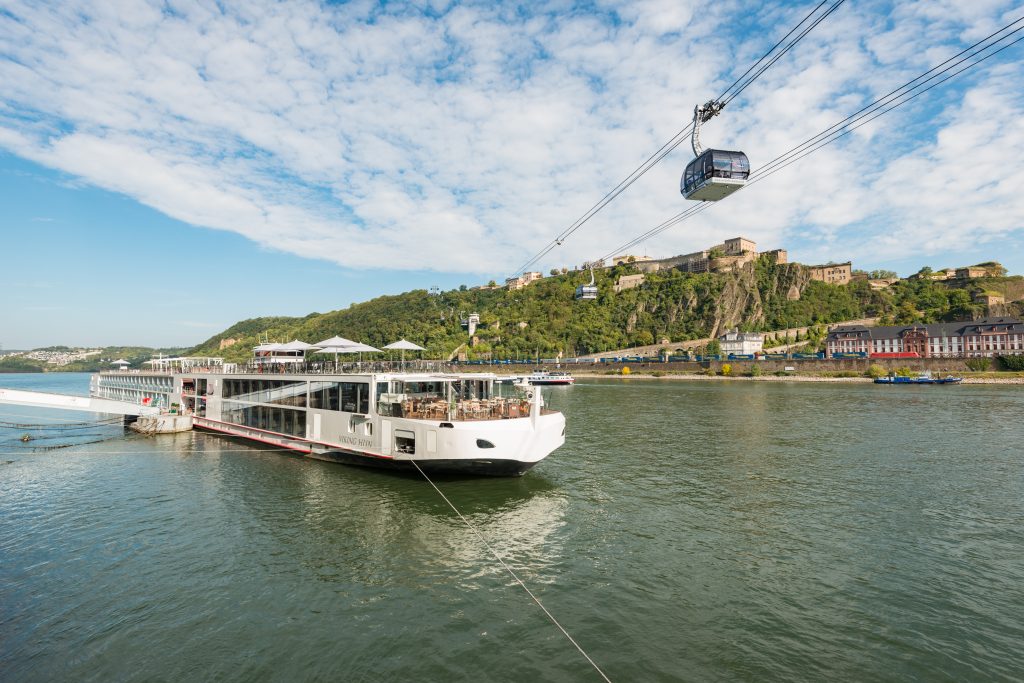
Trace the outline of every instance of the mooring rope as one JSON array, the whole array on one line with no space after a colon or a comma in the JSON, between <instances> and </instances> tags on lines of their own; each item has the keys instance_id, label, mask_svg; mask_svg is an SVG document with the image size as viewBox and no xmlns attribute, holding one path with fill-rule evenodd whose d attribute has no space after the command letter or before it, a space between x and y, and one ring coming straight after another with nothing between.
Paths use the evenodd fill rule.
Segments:
<instances>
[{"instance_id":1,"label":"mooring rope","mask_svg":"<svg viewBox=\"0 0 1024 683\"><path fill-rule=\"evenodd\" d=\"M481 532L475 528L419 466L415 460L410 460L417 470L457 515L471 532L475 534L480 541L501 565L526 592L547 616L552 623L557 627L591 665L604 681L611 683L608 677L597 664L557 620L525 583L491 546Z\"/></svg>"},{"instance_id":2,"label":"mooring rope","mask_svg":"<svg viewBox=\"0 0 1024 683\"><path fill-rule=\"evenodd\" d=\"M60 423L64 421L58 417L49 417L13 412L6 409L7 405L0 405L0 417L16 417L31 418L37 420L44 420L50 423ZM74 412L94 412L92 411L82 410ZM121 419L119 415L117 418L109 418L112 419Z\"/></svg>"},{"instance_id":3,"label":"mooring rope","mask_svg":"<svg viewBox=\"0 0 1024 683\"><path fill-rule=\"evenodd\" d=\"M19 447L22 451L39 452L43 452L56 450L85 445L105 442L110 440L109 438L97 439L99 440L71 443L43 446L35 446L26 444L25 446ZM4 455L12 455L16 453L4 453Z\"/></svg>"},{"instance_id":4,"label":"mooring rope","mask_svg":"<svg viewBox=\"0 0 1024 683\"><path fill-rule=\"evenodd\" d=\"M46 430L74 430L89 429L97 427L120 425L122 421L121 418L112 419L93 422L59 423L17 423L0 420L0 429L23 429Z\"/></svg>"}]
</instances>

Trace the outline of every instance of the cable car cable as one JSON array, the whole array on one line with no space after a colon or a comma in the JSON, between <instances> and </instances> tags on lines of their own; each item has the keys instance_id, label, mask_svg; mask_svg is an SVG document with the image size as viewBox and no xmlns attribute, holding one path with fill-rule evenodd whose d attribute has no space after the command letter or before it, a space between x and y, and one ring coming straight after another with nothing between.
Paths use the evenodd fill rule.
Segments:
<instances>
[{"instance_id":1,"label":"cable car cable","mask_svg":"<svg viewBox=\"0 0 1024 683\"><path fill-rule=\"evenodd\" d=\"M752 65L723 92L716 100L720 101L724 99L735 86L746 76L759 65L781 44L801 26L816 12L824 5L827 4L828 0L822 0L802 21L795 26L763 55L759 60Z\"/></svg>"},{"instance_id":2,"label":"cable car cable","mask_svg":"<svg viewBox=\"0 0 1024 683\"><path fill-rule=\"evenodd\" d=\"M683 142L692 130L692 123L679 131L669 140L572 224L560 233L537 254L517 269L515 273L522 273L557 247L646 173ZM738 78L720 95L717 101L722 101L731 90L743 81L742 87L730 96L726 103L733 99L803 38L811 30L846 0L838 0L821 16L816 19L767 64L758 69L753 76L743 82L744 78L822 7L829 0L823 0L791 30Z\"/></svg>"},{"instance_id":3,"label":"cable car cable","mask_svg":"<svg viewBox=\"0 0 1024 683\"><path fill-rule=\"evenodd\" d=\"M802 32L789 44L760 69L734 93L724 100L720 98L723 107L734 99L755 80L790 50L804 37L819 24L839 7L846 0L836 0L836 2L824 13ZM812 14L818 9L816 7Z\"/></svg>"},{"instance_id":4,"label":"cable car cable","mask_svg":"<svg viewBox=\"0 0 1024 683\"><path fill-rule=\"evenodd\" d=\"M765 178L844 136L894 109L908 103L919 96L940 85L1004 50L1024 40L1024 35L1008 44L936 82L930 86L881 111L876 110L873 116L850 127L796 156L791 158L771 169L759 174L747 184L749 186Z\"/></svg>"},{"instance_id":5,"label":"cable car cable","mask_svg":"<svg viewBox=\"0 0 1024 683\"><path fill-rule=\"evenodd\" d=\"M962 59L960 57L999 34L1024 21L1022 16L945 61L911 80L841 121L772 160L751 176L748 186L765 178L883 115L908 103L919 96L957 76L1023 40L1023 35L958 70L953 73L948 73L970 59L996 46L1024 28L1021 26ZM676 215L609 253L605 259L638 243L656 235L708 208L710 203L703 203ZM950 74L911 95L913 91L944 74ZM909 86L937 70L941 69L921 83L907 90ZM891 95L904 91L895 97ZM959 59L954 65L949 63ZM807 150L808 145L814 146Z\"/></svg>"},{"instance_id":6,"label":"cable car cable","mask_svg":"<svg viewBox=\"0 0 1024 683\"><path fill-rule=\"evenodd\" d=\"M1024 26L1019 27L969 55L963 56L989 40L993 37L1024 21L1022 16L945 61L895 89L842 120L765 164L751 175L751 179L762 176L774 166L784 162L785 158L798 152L803 148L815 144L821 139L831 136L854 123L872 114L887 105L905 96L970 59L994 47L1011 36L1023 30ZM962 70L951 76L941 80L922 90L918 94L923 94L937 85L962 72ZM1011 43L973 63L978 63L1014 44ZM913 87L908 87L932 73L932 75Z\"/></svg>"}]
</instances>

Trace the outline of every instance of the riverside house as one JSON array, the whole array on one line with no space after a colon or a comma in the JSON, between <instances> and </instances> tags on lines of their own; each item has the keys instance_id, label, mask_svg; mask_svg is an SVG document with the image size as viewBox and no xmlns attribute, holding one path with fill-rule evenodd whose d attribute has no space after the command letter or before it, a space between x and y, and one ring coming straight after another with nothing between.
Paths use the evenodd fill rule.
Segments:
<instances>
[{"instance_id":1,"label":"riverside house","mask_svg":"<svg viewBox=\"0 0 1024 683\"><path fill-rule=\"evenodd\" d=\"M914 353L923 358L975 357L1024 354L1024 322L1018 319L998 317L972 321L921 325L868 327L857 325L839 326L831 330L826 339L826 357L832 357L838 353L862 352L870 354Z\"/></svg>"}]
</instances>

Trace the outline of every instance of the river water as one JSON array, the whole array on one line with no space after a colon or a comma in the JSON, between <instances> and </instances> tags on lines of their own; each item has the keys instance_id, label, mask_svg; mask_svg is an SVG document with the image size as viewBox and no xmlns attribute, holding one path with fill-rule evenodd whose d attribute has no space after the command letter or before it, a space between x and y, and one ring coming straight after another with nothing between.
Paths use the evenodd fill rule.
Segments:
<instances>
[{"instance_id":1,"label":"river water","mask_svg":"<svg viewBox=\"0 0 1024 683\"><path fill-rule=\"evenodd\" d=\"M438 486L612 681L1007 681L1024 679L1024 393L1014 386L892 387L852 384L590 380L545 392L568 419L567 444L521 479L439 479ZM596 681L602 678L428 484L412 476L324 463L198 433L157 437L126 436L115 426L68 431L0 427L0 681ZM0 386L86 393L87 375L0 375ZM22 425L97 419L0 405L0 421ZM21 443L22 433L53 437Z\"/></svg>"}]
</instances>

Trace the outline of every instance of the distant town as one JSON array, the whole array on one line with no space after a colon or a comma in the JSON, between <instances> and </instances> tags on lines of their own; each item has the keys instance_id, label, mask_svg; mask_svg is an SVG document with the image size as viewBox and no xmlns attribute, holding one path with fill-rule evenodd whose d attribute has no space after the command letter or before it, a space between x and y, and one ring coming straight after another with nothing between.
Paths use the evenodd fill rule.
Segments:
<instances>
[{"instance_id":1,"label":"distant town","mask_svg":"<svg viewBox=\"0 0 1024 683\"><path fill-rule=\"evenodd\" d=\"M19 357L39 361L57 367L65 366L77 361L86 360L102 353L102 349L68 349L64 350L48 350L14 351L0 352L0 358L10 358Z\"/></svg>"}]
</instances>

